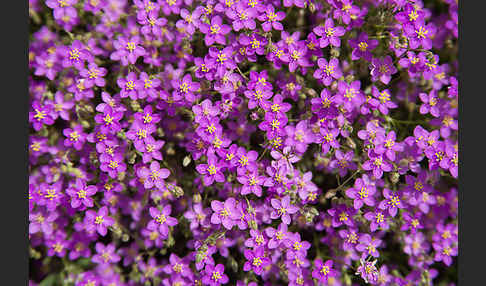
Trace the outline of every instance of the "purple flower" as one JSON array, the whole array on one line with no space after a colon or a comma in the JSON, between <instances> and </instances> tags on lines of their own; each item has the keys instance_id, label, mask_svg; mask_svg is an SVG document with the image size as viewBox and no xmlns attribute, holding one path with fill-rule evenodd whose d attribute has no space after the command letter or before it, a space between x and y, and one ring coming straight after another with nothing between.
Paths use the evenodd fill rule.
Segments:
<instances>
[{"instance_id":1,"label":"purple flower","mask_svg":"<svg viewBox=\"0 0 486 286\"><path fill-rule=\"evenodd\" d=\"M307 128L308 124L307 120L302 120L295 126L289 125L285 127L285 131L287 135L285 142L286 145L290 146L294 146L296 150L300 153L304 153L306 151L307 147L310 143L313 143L315 139L313 133Z\"/></svg>"},{"instance_id":2,"label":"purple flower","mask_svg":"<svg viewBox=\"0 0 486 286\"><path fill-rule=\"evenodd\" d=\"M258 169L248 168L246 174L240 174L237 178L238 182L242 184L244 184L243 185L240 192L242 195L246 195L252 193L259 197L263 196L262 195L262 189L261 184L262 186L265 180L265 176L262 176L258 174Z\"/></svg>"},{"instance_id":3,"label":"purple flower","mask_svg":"<svg viewBox=\"0 0 486 286\"><path fill-rule=\"evenodd\" d=\"M402 216L404 221L402 226L399 230L404 231L410 230L412 234L416 233L418 229L423 229L424 227L421 223L421 221L422 213L418 212L413 215L408 212L403 212Z\"/></svg>"},{"instance_id":4,"label":"purple flower","mask_svg":"<svg viewBox=\"0 0 486 286\"><path fill-rule=\"evenodd\" d=\"M285 17L285 13L281 11L276 12L275 14L275 9L273 5L271 4L267 4L264 13L257 17L262 23L263 21L262 25L263 31L268 32L272 30L272 28L276 30L283 30L283 26L279 21L283 20Z\"/></svg>"},{"instance_id":5,"label":"purple flower","mask_svg":"<svg viewBox=\"0 0 486 286\"><path fill-rule=\"evenodd\" d=\"M40 231L47 236L51 235L54 229L53 224L59 216L58 212L40 211L35 212L29 212L29 234L34 234Z\"/></svg>"},{"instance_id":6,"label":"purple flower","mask_svg":"<svg viewBox=\"0 0 486 286\"><path fill-rule=\"evenodd\" d=\"M274 249L278 247L283 243L289 238L289 234L287 230L288 229L287 224L283 223L280 223L277 229L275 229L271 227L266 228L265 230L265 234L270 238L267 245L269 249Z\"/></svg>"},{"instance_id":7,"label":"purple flower","mask_svg":"<svg viewBox=\"0 0 486 286\"><path fill-rule=\"evenodd\" d=\"M91 210L86 211L86 214L84 220L86 231L91 232L95 230L102 236L105 236L107 233L107 228L113 225L115 222L114 218L108 216L108 209L105 205L98 210L98 212Z\"/></svg>"},{"instance_id":8,"label":"purple flower","mask_svg":"<svg viewBox=\"0 0 486 286\"><path fill-rule=\"evenodd\" d=\"M214 47L210 47L208 51L210 58L206 67L209 69L216 68L216 74L219 78L223 77L227 70L232 70L237 67L233 59L233 49L228 46L220 50Z\"/></svg>"},{"instance_id":9,"label":"purple flower","mask_svg":"<svg viewBox=\"0 0 486 286\"><path fill-rule=\"evenodd\" d=\"M127 166L126 165L123 161L123 155L119 153L116 153L110 160L109 162L102 162L101 166L100 167L101 170L108 173L111 178L116 178L118 174L123 172L125 171Z\"/></svg>"},{"instance_id":10,"label":"purple flower","mask_svg":"<svg viewBox=\"0 0 486 286\"><path fill-rule=\"evenodd\" d=\"M404 253L405 253L411 256L418 256L424 252L428 251L428 250L430 246L427 240L422 232L417 232L415 233L410 235L406 235L404 239L405 244L404 249Z\"/></svg>"},{"instance_id":11,"label":"purple flower","mask_svg":"<svg viewBox=\"0 0 486 286\"><path fill-rule=\"evenodd\" d=\"M364 280L366 283L370 283L373 284L377 282L379 275L379 273L375 265L377 261L378 260L369 261L365 261L362 259L360 259L360 265L357 270L356 275L360 275Z\"/></svg>"},{"instance_id":12,"label":"purple flower","mask_svg":"<svg viewBox=\"0 0 486 286\"><path fill-rule=\"evenodd\" d=\"M200 226L204 227L208 227L210 226L209 222L207 218L210 216L211 212L212 211L208 208L203 208L203 205L201 203L197 203L193 204L192 209L190 209L184 213L184 217L190 221L190 226L191 230L196 229Z\"/></svg>"},{"instance_id":13,"label":"purple flower","mask_svg":"<svg viewBox=\"0 0 486 286\"><path fill-rule=\"evenodd\" d=\"M119 111L115 111L110 105L105 105L103 109L103 114L99 114L95 115L95 119L96 123L100 124L102 133L114 133L118 132L121 128L121 126L119 122L118 121L122 119L123 115L123 112Z\"/></svg>"},{"instance_id":14,"label":"purple flower","mask_svg":"<svg viewBox=\"0 0 486 286\"><path fill-rule=\"evenodd\" d=\"M263 269L268 265L272 262L271 261L268 257L264 256L265 252L265 248L263 247L258 247L253 250L247 249L244 250L244 255L247 261L244 264L243 269L244 271L248 271L253 270L254 274L260 275L263 273Z\"/></svg>"},{"instance_id":15,"label":"purple flower","mask_svg":"<svg viewBox=\"0 0 486 286\"><path fill-rule=\"evenodd\" d=\"M319 58L317 62L319 67L314 73L314 78L319 79L321 80L324 85L329 86L333 81L333 79L339 79L342 75L342 73L339 67L339 60L335 58L330 59L329 62L327 60L323 58Z\"/></svg>"},{"instance_id":16,"label":"purple flower","mask_svg":"<svg viewBox=\"0 0 486 286\"><path fill-rule=\"evenodd\" d=\"M348 251L354 250L358 242L359 236L357 229L352 228L348 230L344 229L338 231L339 236L343 239L343 250Z\"/></svg>"},{"instance_id":17,"label":"purple flower","mask_svg":"<svg viewBox=\"0 0 486 286\"><path fill-rule=\"evenodd\" d=\"M346 110L350 111L361 106L366 100L363 93L360 88L361 88L361 82L358 80L352 82L348 84L347 82L340 80L338 83L338 93L336 97L336 102L343 102Z\"/></svg>"},{"instance_id":18,"label":"purple flower","mask_svg":"<svg viewBox=\"0 0 486 286\"><path fill-rule=\"evenodd\" d=\"M74 66L76 69L81 70L84 68L85 61L91 58L90 54L82 42L78 40L74 40L70 48L66 48L62 49L62 53L63 57L62 65L64 68Z\"/></svg>"},{"instance_id":19,"label":"purple flower","mask_svg":"<svg viewBox=\"0 0 486 286\"><path fill-rule=\"evenodd\" d=\"M272 97L273 94L271 90L265 89L264 89L260 86L257 85L254 90L246 90L244 93L247 98L249 98L248 105L248 109L253 109L257 107L257 105L263 108L267 108L271 105L268 99Z\"/></svg>"},{"instance_id":20,"label":"purple flower","mask_svg":"<svg viewBox=\"0 0 486 286\"><path fill-rule=\"evenodd\" d=\"M274 219L281 217L283 223L288 224L286 225L290 224L291 220L291 219L290 215L296 213L300 209L296 206L291 204L290 201L290 196L286 195L288 196L284 196L281 200L271 198L271 204L274 209L271 213L271 218Z\"/></svg>"},{"instance_id":21,"label":"purple flower","mask_svg":"<svg viewBox=\"0 0 486 286\"><path fill-rule=\"evenodd\" d=\"M81 150L86 140L86 135L83 131L83 126L79 124L75 126L71 129L72 128L68 128L63 130L63 134L67 137L64 141L64 146L68 147L73 146L77 151Z\"/></svg>"},{"instance_id":22,"label":"purple flower","mask_svg":"<svg viewBox=\"0 0 486 286\"><path fill-rule=\"evenodd\" d=\"M53 14L55 19L60 21L64 21L64 19L75 18L77 15L76 9L73 7L77 2L77 0L46 0L45 3L49 8L54 9Z\"/></svg>"},{"instance_id":23,"label":"purple flower","mask_svg":"<svg viewBox=\"0 0 486 286\"><path fill-rule=\"evenodd\" d=\"M311 110L318 115L319 118L327 118L332 117L330 118L337 116L339 111L338 110L335 103L335 96L332 96L329 90L324 88L321 92L320 97L315 97L311 99Z\"/></svg>"},{"instance_id":24,"label":"purple flower","mask_svg":"<svg viewBox=\"0 0 486 286\"><path fill-rule=\"evenodd\" d=\"M377 154L372 149L369 153L368 151L369 160L365 161L362 166L363 169L368 171L372 171L373 175L378 179L382 177L383 176L383 172L390 172L393 168L392 164L391 164L385 160L383 155Z\"/></svg>"},{"instance_id":25,"label":"purple flower","mask_svg":"<svg viewBox=\"0 0 486 286\"><path fill-rule=\"evenodd\" d=\"M373 85L372 88L372 94L375 98L370 99L369 103L372 107L377 108L381 112L386 115L388 114L389 110L398 107L398 106L393 100L392 102L390 92L388 89L384 89L384 90L380 92L377 87Z\"/></svg>"},{"instance_id":26,"label":"purple flower","mask_svg":"<svg viewBox=\"0 0 486 286\"><path fill-rule=\"evenodd\" d=\"M350 24L352 20L357 21L358 15L361 14L360 7L356 6L357 5L352 5L353 0L342 0L339 2L331 4L337 6L335 10L334 9L333 18L336 19L341 19L346 25Z\"/></svg>"},{"instance_id":27,"label":"purple flower","mask_svg":"<svg viewBox=\"0 0 486 286\"><path fill-rule=\"evenodd\" d=\"M167 23L167 19L158 17L158 11L154 9L148 12L137 13L137 19L138 23L142 25L141 29L140 30L144 35L148 35L152 34L156 36L161 35L162 33L162 27L164 27Z\"/></svg>"},{"instance_id":28,"label":"purple flower","mask_svg":"<svg viewBox=\"0 0 486 286\"><path fill-rule=\"evenodd\" d=\"M393 64L392 58L389 56L387 56L383 58L374 58L371 60L370 71L372 77L371 79L373 82L378 80L379 79L382 83L387 84L389 83L391 79L391 75L396 73L398 71L397 70Z\"/></svg>"},{"instance_id":29,"label":"purple flower","mask_svg":"<svg viewBox=\"0 0 486 286\"><path fill-rule=\"evenodd\" d=\"M52 107L49 105L44 105L44 106L38 101L34 101L32 104L32 110L29 114L29 122L31 122L35 130L38 131L41 129L44 124L49 125L50 125L54 124L54 120L51 114L52 112Z\"/></svg>"},{"instance_id":30,"label":"purple flower","mask_svg":"<svg viewBox=\"0 0 486 286\"><path fill-rule=\"evenodd\" d=\"M137 83L135 83L136 89L137 87L138 97L141 99L146 98L148 95L149 99L149 103L150 101L158 98L158 91L156 90L160 85L160 80L153 76L149 76L147 73L144 72L140 73L140 78Z\"/></svg>"},{"instance_id":31,"label":"purple flower","mask_svg":"<svg viewBox=\"0 0 486 286\"><path fill-rule=\"evenodd\" d=\"M146 52L144 48L140 44L140 39L137 35L130 38L126 38L125 36L120 36L114 41L113 45L116 50L110 55L110 59L117 61L121 61L122 66L126 66L129 64L135 64L137 58L141 56L145 56Z\"/></svg>"},{"instance_id":32,"label":"purple flower","mask_svg":"<svg viewBox=\"0 0 486 286\"><path fill-rule=\"evenodd\" d=\"M420 112L421 114L425 114L429 113L433 116L435 117L439 117L440 115L440 110L439 108L441 105L435 90L433 90L428 94L424 93L420 93L419 96L421 100L423 103L420 107Z\"/></svg>"},{"instance_id":33,"label":"purple flower","mask_svg":"<svg viewBox=\"0 0 486 286\"><path fill-rule=\"evenodd\" d=\"M192 13L186 9L182 8L180 11L180 15L182 19L178 20L176 23L176 27L179 29L183 29L184 32L190 35L194 34L194 31L195 33L197 27L199 27L200 23L199 17L201 16L202 11L199 9L194 10Z\"/></svg>"},{"instance_id":34,"label":"purple flower","mask_svg":"<svg viewBox=\"0 0 486 286\"><path fill-rule=\"evenodd\" d=\"M129 131L126 132L126 137L134 142L135 145L143 144L145 139L152 136L150 135L156 131L156 125L152 123L146 123L148 124L144 124L145 118L144 121L140 120L134 120L132 126L131 126Z\"/></svg>"},{"instance_id":35,"label":"purple flower","mask_svg":"<svg viewBox=\"0 0 486 286\"><path fill-rule=\"evenodd\" d=\"M154 159L157 160L161 161L163 158L161 153L159 150L164 146L165 142L161 140L156 140L152 137L147 137L144 141L145 145L144 146L142 158L143 163L145 164L149 162Z\"/></svg>"},{"instance_id":36,"label":"purple flower","mask_svg":"<svg viewBox=\"0 0 486 286\"><path fill-rule=\"evenodd\" d=\"M332 227L336 228L344 224L350 227L354 227L355 226L355 222L352 218L356 212L353 208L349 208L345 205L341 204L337 206L327 210L327 212L332 218Z\"/></svg>"},{"instance_id":37,"label":"purple flower","mask_svg":"<svg viewBox=\"0 0 486 286\"><path fill-rule=\"evenodd\" d=\"M418 206L419 210L426 214L430 211L430 206L435 205L437 201L434 195L426 191L422 191L419 195L412 196L408 201L409 204L413 206Z\"/></svg>"},{"instance_id":38,"label":"purple flower","mask_svg":"<svg viewBox=\"0 0 486 286\"><path fill-rule=\"evenodd\" d=\"M88 63L88 69L84 68L80 71L80 75L84 78L84 82L83 83L85 88L90 88L94 86L95 85L99 87L104 87L105 85L105 80L103 77L107 74L107 70L105 68L99 67L94 63L89 62L91 63Z\"/></svg>"},{"instance_id":39,"label":"purple flower","mask_svg":"<svg viewBox=\"0 0 486 286\"><path fill-rule=\"evenodd\" d=\"M409 44L411 49L416 49L421 46L424 50L430 50L432 47L432 37L435 36L437 30L434 24L431 23L426 25L423 20L413 24L406 24L402 27L409 40Z\"/></svg>"},{"instance_id":40,"label":"purple flower","mask_svg":"<svg viewBox=\"0 0 486 286\"><path fill-rule=\"evenodd\" d=\"M46 206L48 211L54 211L62 202L65 196L62 191L62 182L61 180L51 184L45 183L41 183L39 193L40 197L37 202L37 204L42 206Z\"/></svg>"},{"instance_id":41,"label":"purple flower","mask_svg":"<svg viewBox=\"0 0 486 286\"><path fill-rule=\"evenodd\" d=\"M446 266L450 266L452 263L452 256L457 256L458 252L458 247L449 242L445 242L443 243L433 243L433 247L436 252L434 258L435 261L442 261Z\"/></svg>"},{"instance_id":42,"label":"purple flower","mask_svg":"<svg viewBox=\"0 0 486 286\"><path fill-rule=\"evenodd\" d=\"M420 72L424 70L424 66L426 61L426 55L424 52L420 52L417 56L413 51L410 51L406 53L407 57L403 57L398 61L399 65L407 69L410 76L412 77L420 75Z\"/></svg>"},{"instance_id":43,"label":"purple flower","mask_svg":"<svg viewBox=\"0 0 486 286\"><path fill-rule=\"evenodd\" d=\"M339 131L337 128L329 130L326 128L321 128L320 131L320 135L317 141L322 144L322 151L323 155L327 154L332 146L334 148L336 149L340 147L340 143L336 140L338 135L339 135Z\"/></svg>"},{"instance_id":44,"label":"purple flower","mask_svg":"<svg viewBox=\"0 0 486 286\"><path fill-rule=\"evenodd\" d=\"M215 265L217 266L210 265L206 265L204 272L205 273L203 277L202 276L202 281L205 285L216 286L228 283L229 279L227 275L225 274L224 273L224 265L220 264Z\"/></svg>"},{"instance_id":45,"label":"purple flower","mask_svg":"<svg viewBox=\"0 0 486 286\"><path fill-rule=\"evenodd\" d=\"M200 164L196 166L196 170L201 174L204 175L203 180L205 186L209 186L213 184L214 181L221 183L225 181L225 177L222 171L221 170L221 165L219 162L218 158L215 154L211 153L207 154L208 159L207 164Z\"/></svg>"},{"instance_id":46,"label":"purple flower","mask_svg":"<svg viewBox=\"0 0 486 286\"><path fill-rule=\"evenodd\" d=\"M366 258L369 254L370 255L374 257L379 257L379 254L376 248L380 245L382 241L379 239L371 237L372 236L368 234L364 234L359 238L359 243L356 247L357 251L363 252L362 257L362 258Z\"/></svg>"},{"instance_id":47,"label":"purple flower","mask_svg":"<svg viewBox=\"0 0 486 286\"><path fill-rule=\"evenodd\" d=\"M321 259L317 258L314 262L314 268L312 272L312 277L318 280L320 283L327 284L329 276L330 277L336 277L338 274L338 272L332 268L333 264L333 260L328 260L324 263Z\"/></svg>"},{"instance_id":48,"label":"purple flower","mask_svg":"<svg viewBox=\"0 0 486 286\"><path fill-rule=\"evenodd\" d=\"M348 197L354 199L354 208L359 209L365 204L369 206L374 206L376 202L375 203L374 194L376 193L376 189L374 185L370 181L366 175L363 175L363 178L358 178L355 182L354 187L349 189L345 192Z\"/></svg>"},{"instance_id":49,"label":"purple flower","mask_svg":"<svg viewBox=\"0 0 486 286\"><path fill-rule=\"evenodd\" d=\"M235 225L235 221L237 218L236 202L234 198L229 198L223 203L214 199L211 203L211 207L214 212L211 217L211 224L222 224L225 228L229 230Z\"/></svg>"},{"instance_id":50,"label":"purple flower","mask_svg":"<svg viewBox=\"0 0 486 286\"><path fill-rule=\"evenodd\" d=\"M86 185L86 181L77 177L75 184L66 190L66 193L71 196L71 205L73 208L77 208L82 205L86 207L93 207L93 199L90 197L97 193L97 187L93 185L89 186Z\"/></svg>"},{"instance_id":51,"label":"purple flower","mask_svg":"<svg viewBox=\"0 0 486 286\"><path fill-rule=\"evenodd\" d=\"M193 274L191 270L185 261L173 253L171 253L169 259L169 264L164 267L164 272L168 274L176 275L180 275L184 277L191 278Z\"/></svg>"},{"instance_id":52,"label":"purple flower","mask_svg":"<svg viewBox=\"0 0 486 286\"><path fill-rule=\"evenodd\" d=\"M257 12L256 8L243 4L243 2L237 2L234 9L228 9L226 13L227 15L232 21L233 30L237 32L245 28L253 31L256 27L256 23L254 19L257 17Z\"/></svg>"},{"instance_id":53,"label":"purple flower","mask_svg":"<svg viewBox=\"0 0 486 286\"><path fill-rule=\"evenodd\" d=\"M214 43L225 45L226 41L225 35L231 31L231 27L222 23L222 18L219 16L215 16L211 18L210 24L202 23L199 27L202 33L206 34L205 38L205 42L206 46L210 46Z\"/></svg>"},{"instance_id":54,"label":"purple flower","mask_svg":"<svg viewBox=\"0 0 486 286\"><path fill-rule=\"evenodd\" d=\"M355 152L351 151L344 153L337 149L335 153L335 159L333 160L329 163L329 167L335 170L337 169L338 171L339 176L344 177L348 172L348 170L356 170L357 166L352 160L354 157L354 153Z\"/></svg>"},{"instance_id":55,"label":"purple flower","mask_svg":"<svg viewBox=\"0 0 486 286\"><path fill-rule=\"evenodd\" d=\"M410 3L407 3L402 11L397 13L395 16L396 19L403 24L409 24L413 25L422 21L424 21L423 20L425 16L425 12L421 9Z\"/></svg>"},{"instance_id":56,"label":"purple flower","mask_svg":"<svg viewBox=\"0 0 486 286\"><path fill-rule=\"evenodd\" d=\"M378 40L374 39L368 40L368 36L365 32L361 32L358 37L349 40L349 44L353 49L351 56L352 61L353 60L357 60L361 58L363 58L368 61L372 61L372 55L371 50L375 49L378 45Z\"/></svg>"},{"instance_id":57,"label":"purple flower","mask_svg":"<svg viewBox=\"0 0 486 286\"><path fill-rule=\"evenodd\" d=\"M99 242L97 242L95 247L97 252L97 254L93 255L92 260L95 263L102 264L117 263L121 259L119 255L115 252L115 247L112 243L107 245L106 246Z\"/></svg>"},{"instance_id":58,"label":"purple flower","mask_svg":"<svg viewBox=\"0 0 486 286\"><path fill-rule=\"evenodd\" d=\"M172 81L172 85L175 89L174 94L175 92L174 97L179 96L183 97L190 102L193 102L196 98L195 94L194 93L200 88L200 84L197 82L193 82L190 74L186 74L182 79L183 80L176 80Z\"/></svg>"},{"instance_id":59,"label":"purple flower","mask_svg":"<svg viewBox=\"0 0 486 286\"><path fill-rule=\"evenodd\" d=\"M379 209L384 210L388 210L388 213L394 218L397 213L398 209L404 208L405 206L403 205L399 195L397 192L394 192L384 187L383 191L383 195L385 198L385 200L382 200L378 206Z\"/></svg>"},{"instance_id":60,"label":"purple flower","mask_svg":"<svg viewBox=\"0 0 486 286\"><path fill-rule=\"evenodd\" d=\"M370 220L370 230L371 232L375 232L379 227L381 231L382 230L387 230L389 227L387 219L387 214L377 210L373 212L368 212L364 214L364 216L369 222Z\"/></svg>"},{"instance_id":61,"label":"purple flower","mask_svg":"<svg viewBox=\"0 0 486 286\"><path fill-rule=\"evenodd\" d=\"M145 167L140 168L137 172L137 174L143 181L144 186L147 190L155 186L162 191L165 187L165 183L164 179L170 176L170 171L165 168L160 168L160 164L156 161L152 161L149 168Z\"/></svg>"},{"instance_id":62,"label":"purple flower","mask_svg":"<svg viewBox=\"0 0 486 286\"><path fill-rule=\"evenodd\" d=\"M162 207L162 211L160 211L156 208L152 207L149 208L150 215L153 219L148 222L147 228L150 230L158 230L163 237L167 237L169 230L169 226L174 226L178 224L178 222L176 218L169 216L171 212L171 205L166 205Z\"/></svg>"},{"instance_id":63,"label":"purple flower","mask_svg":"<svg viewBox=\"0 0 486 286\"><path fill-rule=\"evenodd\" d=\"M63 257L65 256L68 249L68 242L66 238L66 233L61 231L58 231L53 235L48 238L47 239L46 243L45 243L48 248L47 252L47 256L54 256Z\"/></svg>"},{"instance_id":64,"label":"purple flower","mask_svg":"<svg viewBox=\"0 0 486 286\"><path fill-rule=\"evenodd\" d=\"M395 131L391 130L386 136L387 137L377 139L377 142L381 142L376 144L374 151L378 154L385 154L387 158L391 161L395 161L396 156L396 152L401 152L405 149L404 148L403 144L395 141L396 140L396 136Z\"/></svg>"},{"instance_id":65,"label":"purple flower","mask_svg":"<svg viewBox=\"0 0 486 286\"><path fill-rule=\"evenodd\" d=\"M320 36L319 43L321 48L326 48L330 43L332 46L339 47L341 43L340 37L344 35L345 31L344 27L338 26L334 26L334 22L331 18L327 18L323 26L314 27L313 31L316 35Z\"/></svg>"},{"instance_id":66,"label":"purple flower","mask_svg":"<svg viewBox=\"0 0 486 286\"><path fill-rule=\"evenodd\" d=\"M117 79L117 84L121 89L120 93L120 97L123 98L129 97L133 100L136 100L138 95L137 90L139 89L138 85L139 81L137 80L137 76L134 72L130 72L127 76L126 78L121 78Z\"/></svg>"}]
</instances>

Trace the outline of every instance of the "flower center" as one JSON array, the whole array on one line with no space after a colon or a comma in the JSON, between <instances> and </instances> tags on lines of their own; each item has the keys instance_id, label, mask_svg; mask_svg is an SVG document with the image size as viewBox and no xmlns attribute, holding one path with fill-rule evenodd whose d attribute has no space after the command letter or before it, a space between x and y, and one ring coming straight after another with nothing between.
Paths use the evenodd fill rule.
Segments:
<instances>
[{"instance_id":1,"label":"flower center","mask_svg":"<svg viewBox=\"0 0 486 286\"><path fill-rule=\"evenodd\" d=\"M214 271L212 274L212 280L217 281L222 278L221 274L217 271Z\"/></svg>"},{"instance_id":2,"label":"flower center","mask_svg":"<svg viewBox=\"0 0 486 286\"><path fill-rule=\"evenodd\" d=\"M428 34L429 31L423 27L421 25L418 30L416 30L417 37L420 39L420 38L425 39L427 34Z\"/></svg>"},{"instance_id":3,"label":"flower center","mask_svg":"<svg viewBox=\"0 0 486 286\"><path fill-rule=\"evenodd\" d=\"M106 116L104 118L105 124L108 125L112 123L114 118L108 114L106 114Z\"/></svg>"},{"instance_id":4,"label":"flower center","mask_svg":"<svg viewBox=\"0 0 486 286\"><path fill-rule=\"evenodd\" d=\"M70 133L69 138L70 136L70 141L78 141L78 140L80 136L77 131L72 131L74 132Z\"/></svg>"},{"instance_id":5,"label":"flower center","mask_svg":"<svg viewBox=\"0 0 486 286\"><path fill-rule=\"evenodd\" d=\"M225 60L226 62L227 58L226 54L222 53L219 53L217 57L217 62L221 63L222 64Z\"/></svg>"},{"instance_id":6,"label":"flower center","mask_svg":"<svg viewBox=\"0 0 486 286\"><path fill-rule=\"evenodd\" d=\"M110 161L109 166L111 169L116 169L118 166L118 162L114 161Z\"/></svg>"},{"instance_id":7,"label":"flower center","mask_svg":"<svg viewBox=\"0 0 486 286\"><path fill-rule=\"evenodd\" d=\"M145 88L147 89L152 87L152 80L149 79L145 79L144 82L144 88Z\"/></svg>"},{"instance_id":8,"label":"flower center","mask_svg":"<svg viewBox=\"0 0 486 286\"><path fill-rule=\"evenodd\" d=\"M208 173L211 175L217 174L216 173L217 171L215 165L211 164L207 169Z\"/></svg>"},{"instance_id":9,"label":"flower center","mask_svg":"<svg viewBox=\"0 0 486 286\"><path fill-rule=\"evenodd\" d=\"M418 14L416 10L412 10L408 15L409 17L409 21L412 22L416 20L417 20L418 16Z\"/></svg>"},{"instance_id":10,"label":"flower center","mask_svg":"<svg viewBox=\"0 0 486 286\"><path fill-rule=\"evenodd\" d=\"M396 207L400 204L400 200L398 196L392 196L390 199L389 203L392 207Z\"/></svg>"},{"instance_id":11,"label":"flower center","mask_svg":"<svg viewBox=\"0 0 486 286\"><path fill-rule=\"evenodd\" d=\"M84 190L82 189L78 191L77 194L79 199L83 199L87 197L87 192Z\"/></svg>"},{"instance_id":12,"label":"flower center","mask_svg":"<svg viewBox=\"0 0 486 286\"><path fill-rule=\"evenodd\" d=\"M126 49L130 51L128 52L133 52L135 50L136 46L134 42L127 42L126 45Z\"/></svg>"},{"instance_id":13,"label":"flower center","mask_svg":"<svg viewBox=\"0 0 486 286\"><path fill-rule=\"evenodd\" d=\"M363 52L365 52L367 50L368 46L369 45L365 42L360 42L358 45L359 49Z\"/></svg>"},{"instance_id":14,"label":"flower center","mask_svg":"<svg viewBox=\"0 0 486 286\"><path fill-rule=\"evenodd\" d=\"M326 29L325 30L326 36L329 37L333 36L334 34L334 28L330 27Z\"/></svg>"},{"instance_id":15,"label":"flower center","mask_svg":"<svg viewBox=\"0 0 486 286\"><path fill-rule=\"evenodd\" d=\"M125 85L125 90L134 90L135 86L134 82L130 80L126 82Z\"/></svg>"},{"instance_id":16,"label":"flower center","mask_svg":"<svg viewBox=\"0 0 486 286\"><path fill-rule=\"evenodd\" d=\"M257 257L253 258L253 265L258 267L259 266L262 264L262 261L260 257Z\"/></svg>"},{"instance_id":17,"label":"flower center","mask_svg":"<svg viewBox=\"0 0 486 286\"><path fill-rule=\"evenodd\" d=\"M78 61L80 57L80 53L78 49L74 49L70 51L69 54L70 55L69 59L73 61Z\"/></svg>"},{"instance_id":18,"label":"flower center","mask_svg":"<svg viewBox=\"0 0 486 286\"><path fill-rule=\"evenodd\" d=\"M162 224L166 222L166 216L163 214L159 214L161 215L157 216L156 221L157 223Z\"/></svg>"},{"instance_id":19,"label":"flower center","mask_svg":"<svg viewBox=\"0 0 486 286\"><path fill-rule=\"evenodd\" d=\"M362 187L358 193L360 195L361 199L367 198L369 196L368 191L366 187Z\"/></svg>"},{"instance_id":20,"label":"flower center","mask_svg":"<svg viewBox=\"0 0 486 286\"><path fill-rule=\"evenodd\" d=\"M375 218L376 218L376 222L378 223L382 223L384 220L384 215L382 213L378 213Z\"/></svg>"},{"instance_id":21,"label":"flower center","mask_svg":"<svg viewBox=\"0 0 486 286\"><path fill-rule=\"evenodd\" d=\"M221 29L219 25L215 24L216 25L212 25L210 28L211 32L211 34L215 34L219 33L220 29Z\"/></svg>"},{"instance_id":22,"label":"flower center","mask_svg":"<svg viewBox=\"0 0 486 286\"><path fill-rule=\"evenodd\" d=\"M39 121L40 121L46 117L46 112L42 110L36 109L35 108L36 115L35 113L34 118L38 120Z\"/></svg>"},{"instance_id":23,"label":"flower center","mask_svg":"<svg viewBox=\"0 0 486 286\"><path fill-rule=\"evenodd\" d=\"M95 220L95 224L98 224L99 225L103 223L104 221L104 220L103 216L100 215L96 217Z\"/></svg>"},{"instance_id":24,"label":"flower center","mask_svg":"<svg viewBox=\"0 0 486 286\"><path fill-rule=\"evenodd\" d=\"M342 221L347 221L348 219L348 215L344 212L342 212L339 216L339 220Z\"/></svg>"},{"instance_id":25,"label":"flower center","mask_svg":"<svg viewBox=\"0 0 486 286\"><path fill-rule=\"evenodd\" d=\"M327 65L324 70L327 75L328 76L332 75L334 72L334 66L330 65Z\"/></svg>"},{"instance_id":26,"label":"flower center","mask_svg":"<svg viewBox=\"0 0 486 286\"><path fill-rule=\"evenodd\" d=\"M97 78L99 73L101 72L95 68L94 68L88 71L89 77L91 79L95 79Z\"/></svg>"},{"instance_id":27,"label":"flower center","mask_svg":"<svg viewBox=\"0 0 486 286\"><path fill-rule=\"evenodd\" d=\"M269 21L271 22L276 20L277 15L273 12L267 12L267 16Z\"/></svg>"}]
</instances>

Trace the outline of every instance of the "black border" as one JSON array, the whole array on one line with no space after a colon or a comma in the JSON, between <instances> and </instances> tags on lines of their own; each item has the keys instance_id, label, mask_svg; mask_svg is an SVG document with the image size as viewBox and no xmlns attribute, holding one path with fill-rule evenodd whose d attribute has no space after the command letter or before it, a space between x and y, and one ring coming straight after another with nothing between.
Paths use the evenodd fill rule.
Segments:
<instances>
[{"instance_id":1,"label":"black border","mask_svg":"<svg viewBox=\"0 0 486 286\"><path fill-rule=\"evenodd\" d=\"M2 132L0 136L2 144L1 157L1 164L2 184L0 190L1 198L0 216L1 228L0 235L2 239L0 257L1 265L0 269L1 285L28 285L28 261L29 256L28 247L28 147L28 47L28 0L2 1L1 33L2 61L0 66L1 74L0 80L1 86L0 105L2 125Z\"/></svg>"},{"instance_id":2,"label":"black border","mask_svg":"<svg viewBox=\"0 0 486 286\"><path fill-rule=\"evenodd\" d=\"M484 186L486 154L485 134L486 128L486 95L483 91L486 81L484 69L485 65L485 22L486 18L484 14L486 3L482 1L459 0L459 7L459 125L459 158L460 163L459 170L459 248L458 285L486 285L484 278L486 253L485 248L486 189Z\"/></svg>"}]
</instances>

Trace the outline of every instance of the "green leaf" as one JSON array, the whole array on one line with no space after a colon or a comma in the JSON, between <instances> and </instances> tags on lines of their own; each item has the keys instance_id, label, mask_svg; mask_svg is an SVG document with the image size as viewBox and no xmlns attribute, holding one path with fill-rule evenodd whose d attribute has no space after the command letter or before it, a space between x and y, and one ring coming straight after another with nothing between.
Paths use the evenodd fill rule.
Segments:
<instances>
[{"instance_id":1,"label":"green leaf","mask_svg":"<svg viewBox=\"0 0 486 286\"><path fill-rule=\"evenodd\" d=\"M51 274L49 275L44 279L40 282L39 286L46 286L61 285L60 277L59 273L54 273L56 274Z\"/></svg>"}]
</instances>

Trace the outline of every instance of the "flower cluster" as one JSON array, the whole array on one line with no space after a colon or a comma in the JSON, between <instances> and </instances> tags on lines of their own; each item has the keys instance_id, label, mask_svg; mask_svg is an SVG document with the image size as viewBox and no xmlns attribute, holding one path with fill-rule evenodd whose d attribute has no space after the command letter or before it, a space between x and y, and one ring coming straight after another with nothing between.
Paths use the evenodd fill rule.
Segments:
<instances>
[{"instance_id":1,"label":"flower cluster","mask_svg":"<svg viewBox=\"0 0 486 286\"><path fill-rule=\"evenodd\" d=\"M30 284L90 286L139 285L366 285L425 285L454 283L457 278L458 234L458 118L457 1L451 0L287 0L281 1L259 0L29 0L31 39L29 49L29 200Z\"/></svg>"}]
</instances>

